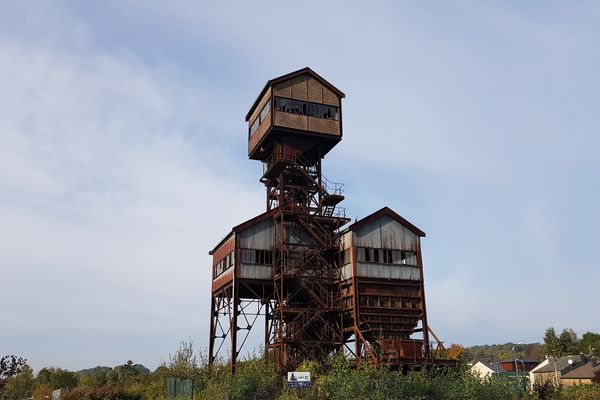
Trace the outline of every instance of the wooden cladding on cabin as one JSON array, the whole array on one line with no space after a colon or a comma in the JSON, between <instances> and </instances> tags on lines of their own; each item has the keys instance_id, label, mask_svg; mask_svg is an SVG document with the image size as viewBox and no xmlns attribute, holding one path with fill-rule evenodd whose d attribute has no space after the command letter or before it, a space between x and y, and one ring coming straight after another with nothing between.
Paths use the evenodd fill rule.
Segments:
<instances>
[{"instance_id":1,"label":"wooden cladding on cabin","mask_svg":"<svg viewBox=\"0 0 600 400\"><path fill-rule=\"evenodd\" d=\"M277 84L273 88L273 94L277 96L325 104L335 106L340 106L340 100L337 95L315 79L307 75L303 75Z\"/></svg>"},{"instance_id":2,"label":"wooden cladding on cabin","mask_svg":"<svg viewBox=\"0 0 600 400\"><path fill-rule=\"evenodd\" d=\"M271 132L280 128L329 135L341 136L341 103L338 95L310 75L306 74L277 83L267 89L256 105L248 120L248 151L251 158L255 156L259 146L263 146L271 135ZM294 101L299 101L303 102L301 111L295 112L292 106L291 110L276 109L276 101L278 97L282 102L287 99L291 106Z\"/></svg>"}]
</instances>

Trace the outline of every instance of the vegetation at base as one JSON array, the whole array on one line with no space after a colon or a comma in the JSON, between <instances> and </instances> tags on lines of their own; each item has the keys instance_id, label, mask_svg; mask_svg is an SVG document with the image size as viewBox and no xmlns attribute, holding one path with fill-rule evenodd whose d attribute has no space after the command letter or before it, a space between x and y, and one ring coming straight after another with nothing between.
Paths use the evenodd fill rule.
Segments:
<instances>
[{"instance_id":1,"label":"vegetation at base","mask_svg":"<svg viewBox=\"0 0 600 400\"><path fill-rule=\"evenodd\" d=\"M219 363L209 370L206 354L194 352L192 342L182 342L178 350L153 372L131 361L114 368L100 367L74 372L58 368L43 368L35 377L30 367L23 363L4 376L3 385L0 389L0 400L18 400L25 399L44 400L51 397L54 389L62 388L61 400L167 400L167 378L191 379L194 390L193 399L232 400L252 399L263 400L297 399L297 390L284 388L285 382L275 371L272 364L259 355L252 355L237 365L237 373L233 376L227 363ZM401 371L364 365L355 368L341 355L331 357L325 365L309 360L296 369L311 372L312 387L302 391L302 398L310 400L374 400L378 399L429 400L593 400L600 399L600 384L568 388L557 388L551 385L537 386L533 392L525 391L513 382L500 379L479 380L471 375L464 364L452 369L439 369L426 372L413 371L403 375ZM456 355L460 355L463 347L456 345Z\"/></svg>"}]
</instances>

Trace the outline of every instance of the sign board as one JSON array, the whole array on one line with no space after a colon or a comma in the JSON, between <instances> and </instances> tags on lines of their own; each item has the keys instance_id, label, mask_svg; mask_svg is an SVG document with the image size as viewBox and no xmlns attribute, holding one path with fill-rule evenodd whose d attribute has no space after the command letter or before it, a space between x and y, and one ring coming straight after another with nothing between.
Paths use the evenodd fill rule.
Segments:
<instances>
[{"instance_id":1,"label":"sign board","mask_svg":"<svg viewBox=\"0 0 600 400\"><path fill-rule=\"evenodd\" d=\"M295 371L291 372L288 372L287 381L288 379L288 388L307 388L311 386L310 372Z\"/></svg>"}]
</instances>

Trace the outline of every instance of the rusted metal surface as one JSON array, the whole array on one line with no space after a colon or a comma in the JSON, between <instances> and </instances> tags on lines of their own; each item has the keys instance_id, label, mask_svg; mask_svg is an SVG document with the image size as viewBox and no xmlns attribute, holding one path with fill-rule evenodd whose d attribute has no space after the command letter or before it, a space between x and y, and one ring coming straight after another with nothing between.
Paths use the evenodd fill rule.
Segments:
<instances>
[{"instance_id":1,"label":"rusted metal surface","mask_svg":"<svg viewBox=\"0 0 600 400\"><path fill-rule=\"evenodd\" d=\"M266 124L253 130L249 138L249 157L264 162L263 174L260 180L266 187L266 212L233 228L231 233L212 251L214 268L222 259L233 262L233 267L213 277L211 308L209 359L211 364L225 351L230 354L233 372L242 347L259 316L264 316L264 343L267 356L271 357L280 372L292 370L306 359L321 361L336 351L345 351L357 362L413 367L451 364L442 357L445 351L439 339L430 344L426 309L420 239L425 233L393 211L386 207L356 222L340 233L340 228L349 222L339 204L344 198L341 185L327 180L322 173L322 158L341 140L341 99L345 95L311 70L304 69L269 81L246 116L250 129L267 101L271 106L269 115L264 111ZM274 107L274 95L339 107L339 119L307 117L307 112ZM322 118L312 126L298 121ZM324 132L340 134L335 137Z\"/></svg>"}]
</instances>

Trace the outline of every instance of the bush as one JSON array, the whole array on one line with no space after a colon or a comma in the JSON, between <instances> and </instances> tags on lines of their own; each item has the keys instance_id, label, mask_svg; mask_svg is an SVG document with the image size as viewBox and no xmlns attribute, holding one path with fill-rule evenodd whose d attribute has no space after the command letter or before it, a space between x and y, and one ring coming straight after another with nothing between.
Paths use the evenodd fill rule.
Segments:
<instances>
[{"instance_id":1,"label":"bush","mask_svg":"<svg viewBox=\"0 0 600 400\"><path fill-rule=\"evenodd\" d=\"M217 368L215 374L211 376L202 392L198 393L198 399L231 400L242 400L249 399L266 400L275 399L279 391L280 379L276 373L271 363L262 358L254 358L239 363L235 375L230 374L230 365L221 366Z\"/></svg>"},{"instance_id":2,"label":"bush","mask_svg":"<svg viewBox=\"0 0 600 400\"><path fill-rule=\"evenodd\" d=\"M90 387L75 387L77 388L63 390L61 393L61 400L116 400L120 397L118 391L113 385L107 385L100 387L96 388Z\"/></svg>"}]
</instances>

